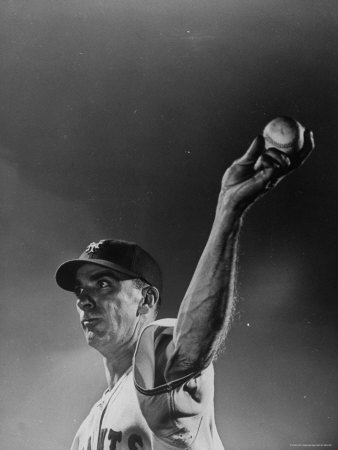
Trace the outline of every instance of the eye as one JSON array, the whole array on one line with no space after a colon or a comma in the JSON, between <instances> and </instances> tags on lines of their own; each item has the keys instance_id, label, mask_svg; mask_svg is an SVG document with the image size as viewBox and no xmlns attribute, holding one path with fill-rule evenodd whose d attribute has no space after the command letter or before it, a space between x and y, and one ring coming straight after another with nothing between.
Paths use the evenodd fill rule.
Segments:
<instances>
[{"instance_id":1,"label":"eye","mask_svg":"<svg viewBox=\"0 0 338 450\"><path fill-rule=\"evenodd\" d=\"M97 283L97 284L100 289L104 289L105 288L110 287L110 283L108 281L104 280L99 280Z\"/></svg>"},{"instance_id":2,"label":"eye","mask_svg":"<svg viewBox=\"0 0 338 450\"><path fill-rule=\"evenodd\" d=\"M74 287L73 291L76 297L78 298L83 292L83 288L79 286L75 286L77 287Z\"/></svg>"}]
</instances>

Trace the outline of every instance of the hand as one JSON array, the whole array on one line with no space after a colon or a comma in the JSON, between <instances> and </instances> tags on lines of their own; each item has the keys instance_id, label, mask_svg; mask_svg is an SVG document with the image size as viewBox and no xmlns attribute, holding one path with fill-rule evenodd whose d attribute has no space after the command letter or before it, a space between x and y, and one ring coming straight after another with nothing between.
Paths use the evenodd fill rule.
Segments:
<instances>
[{"instance_id":1,"label":"hand","mask_svg":"<svg viewBox=\"0 0 338 450\"><path fill-rule=\"evenodd\" d=\"M314 148L314 143L312 131L306 130L304 134L304 145L300 150L291 155L288 155L275 148L265 149L263 136L257 136L245 154L231 165L226 171L222 180L222 186L220 197L221 203L228 202L238 211L242 212L256 200L274 187L287 175L303 164Z\"/></svg>"}]
</instances>

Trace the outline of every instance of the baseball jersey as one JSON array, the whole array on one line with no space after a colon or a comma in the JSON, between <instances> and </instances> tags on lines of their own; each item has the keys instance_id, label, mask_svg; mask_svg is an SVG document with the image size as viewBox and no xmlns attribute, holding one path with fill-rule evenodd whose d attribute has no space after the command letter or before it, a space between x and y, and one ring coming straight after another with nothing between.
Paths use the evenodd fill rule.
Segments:
<instances>
[{"instance_id":1,"label":"baseball jersey","mask_svg":"<svg viewBox=\"0 0 338 450\"><path fill-rule=\"evenodd\" d=\"M224 450L215 426L213 398L214 392L214 374L212 365L200 373L192 372L176 380L155 385L155 362L156 350L160 349L162 355L167 353L163 348L170 349L175 319L163 319L154 322L144 328L138 341L132 365L111 390L106 390L101 398L93 407L76 434L71 450L167 450L173 449L200 450Z\"/></svg>"}]
</instances>

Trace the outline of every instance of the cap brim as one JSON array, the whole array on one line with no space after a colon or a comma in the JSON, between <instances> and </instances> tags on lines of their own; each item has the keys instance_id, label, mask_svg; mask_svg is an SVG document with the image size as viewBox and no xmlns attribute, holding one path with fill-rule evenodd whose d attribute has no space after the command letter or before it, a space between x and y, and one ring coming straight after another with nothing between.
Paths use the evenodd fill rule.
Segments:
<instances>
[{"instance_id":1,"label":"cap brim","mask_svg":"<svg viewBox=\"0 0 338 450\"><path fill-rule=\"evenodd\" d=\"M77 272L79 268L85 264L92 264L110 269L111 270L120 274L125 275L125 279L132 278L144 278L137 273L128 270L123 267L105 260L95 259L77 259L67 261L60 266L57 270L55 276L57 284L63 289L69 291L73 292L74 288L75 277Z\"/></svg>"}]
</instances>

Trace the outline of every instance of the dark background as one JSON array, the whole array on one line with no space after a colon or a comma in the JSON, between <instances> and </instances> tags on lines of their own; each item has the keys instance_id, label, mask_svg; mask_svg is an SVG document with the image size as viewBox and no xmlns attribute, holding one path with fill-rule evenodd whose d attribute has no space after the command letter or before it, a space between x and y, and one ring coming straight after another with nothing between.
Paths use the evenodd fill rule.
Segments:
<instances>
[{"instance_id":1,"label":"dark background","mask_svg":"<svg viewBox=\"0 0 338 450\"><path fill-rule=\"evenodd\" d=\"M338 67L337 60L338 3L334 0L193 0L2 0L0 8L0 80L1 328L0 344L1 358L1 448L8 450L58 450L68 448L78 426L106 385L100 356L85 345L72 296L58 289L52 277L58 264L79 254L89 242L111 237L137 241L157 257L165 273L165 295L161 317L175 316L210 229L222 174L231 161L242 153L268 120L280 114L292 115L314 131L317 148L307 164L248 212L241 236L238 285L239 302L235 321L223 354L216 364L216 407L218 428L227 450L273 450L290 448L290 444L329 444L338 449L337 416L337 303L337 126Z\"/></svg>"}]
</instances>

